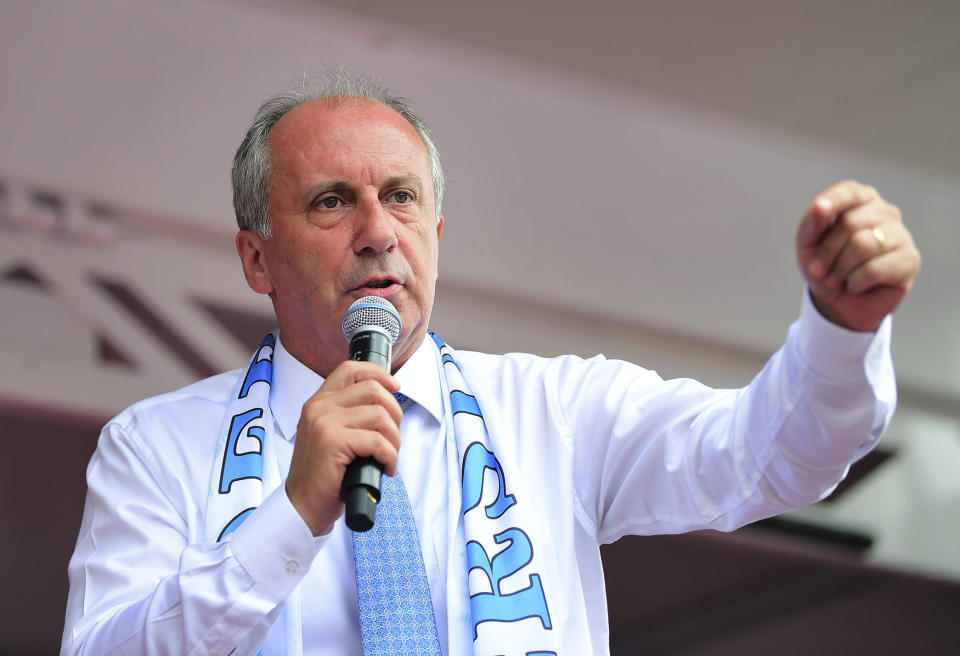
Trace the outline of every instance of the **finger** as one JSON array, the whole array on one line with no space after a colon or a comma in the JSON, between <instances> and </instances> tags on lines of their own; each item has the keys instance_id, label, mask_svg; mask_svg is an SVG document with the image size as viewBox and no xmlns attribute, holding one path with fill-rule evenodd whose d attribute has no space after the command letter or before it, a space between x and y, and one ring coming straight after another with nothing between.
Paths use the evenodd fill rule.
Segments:
<instances>
[{"instance_id":1,"label":"finger","mask_svg":"<svg viewBox=\"0 0 960 656\"><path fill-rule=\"evenodd\" d=\"M401 442L399 423L386 409L378 405L362 405L342 409L337 418L344 428L354 429L372 430L380 434L398 449Z\"/></svg>"},{"instance_id":2,"label":"finger","mask_svg":"<svg viewBox=\"0 0 960 656\"><path fill-rule=\"evenodd\" d=\"M390 415L396 424L400 425L402 417L402 410L396 398L378 380L366 379L353 384L335 393L329 397L322 397L323 403L331 403L344 408L353 406L374 405L384 408Z\"/></svg>"},{"instance_id":3,"label":"finger","mask_svg":"<svg viewBox=\"0 0 960 656\"><path fill-rule=\"evenodd\" d=\"M353 456L350 461L362 457L371 457L383 466L384 472L391 477L396 474L399 454L399 445L396 445L385 439L383 435L378 431L362 429L352 429L344 435L349 441L349 445Z\"/></svg>"},{"instance_id":4,"label":"finger","mask_svg":"<svg viewBox=\"0 0 960 656\"><path fill-rule=\"evenodd\" d=\"M335 373L338 381L343 381L344 385L367 380L375 380L379 382L387 389L392 392L399 390L399 382L385 369L375 363L349 360L342 363L330 373L333 377Z\"/></svg>"},{"instance_id":5,"label":"finger","mask_svg":"<svg viewBox=\"0 0 960 656\"><path fill-rule=\"evenodd\" d=\"M834 185L816 196L803 217L798 228L796 243L797 249L808 249L819 243L827 229L845 212L878 198L878 194L874 188L852 181L845 181Z\"/></svg>"},{"instance_id":6,"label":"finger","mask_svg":"<svg viewBox=\"0 0 960 656\"><path fill-rule=\"evenodd\" d=\"M914 251L903 249L898 249L870 259L854 270L846 279L846 289L853 294L861 294L879 287L886 287L904 294L909 290L913 283L918 269L918 258L914 257Z\"/></svg>"},{"instance_id":7,"label":"finger","mask_svg":"<svg viewBox=\"0 0 960 656\"><path fill-rule=\"evenodd\" d=\"M324 417L357 407L379 408L387 413L393 423L399 427L402 420L402 410L399 403L393 395L386 391L378 381L369 380L354 384L346 388L334 391L330 391L322 387L309 399L305 402L301 412L301 420L313 425L317 428L323 427L318 422L324 421Z\"/></svg>"},{"instance_id":8,"label":"finger","mask_svg":"<svg viewBox=\"0 0 960 656\"><path fill-rule=\"evenodd\" d=\"M885 230L875 226L865 226L852 232L837 254L823 257L835 257L830 266L830 271L823 281L829 287L838 287L845 281L852 271L864 264L869 259L897 249L899 242L899 236L894 226L888 226ZM821 257L818 250L817 259Z\"/></svg>"},{"instance_id":9,"label":"finger","mask_svg":"<svg viewBox=\"0 0 960 656\"><path fill-rule=\"evenodd\" d=\"M812 252L806 263L806 270L812 278L818 279L823 277L834 268L839 254L849 245L852 235L861 230L872 226L871 221L877 221L870 212L854 210L846 213L841 216L823 233L819 244L811 248Z\"/></svg>"},{"instance_id":10,"label":"finger","mask_svg":"<svg viewBox=\"0 0 960 656\"><path fill-rule=\"evenodd\" d=\"M400 428L385 409L376 405L365 405L338 409L335 413L319 414L302 420L297 430L297 446L303 445L303 449L336 452L353 451L350 445L344 437L349 431L358 430L377 432L387 442L398 448L400 444Z\"/></svg>"},{"instance_id":11,"label":"finger","mask_svg":"<svg viewBox=\"0 0 960 656\"><path fill-rule=\"evenodd\" d=\"M334 369L326 379L321 389L335 390L342 389L352 384L365 380L373 380L377 381L390 392L399 391L399 383L390 373L378 365L368 362L347 360L343 362Z\"/></svg>"},{"instance_id":12,"label":"finger","mask_svg":"<svg viewBox=\"0 0 960 656\"><path fill-rule=\"evenodd\" d=\"M825 199L829 200L830 209L835 216L854 208L872 201L879 197L877 190L872 187L853 180L847 180L835 184L819 194L816 200Z\"/></svg>"},{"instance_id":13,"label":"finger","mask_svg":"<svg viewBox=\"0 0 960 656\"><path fill-rule=\"evenodd\" d=\"M359 405L361 406L325 408L323 412L302 413L298 427L295 448L295 456L298 449L311 451L317 449L330 452L342 451L347 446L344 442L343 433L348 430L359 429L378 432L389 442L398 448L400 443L400 428L394 417L383 407L378 405Z\"/></svg>"},{"instance_id":14,"label":"finger","mask_svg":"<svg viewBox=\"0 0 960 656\"><path fill-rule=\"evenodd\" d=\"M899 223L898 210L877 195L873 201L846 211L842 214L825 230L821 234L821 240L817 245L798 250L801 265L810 278L815 279L823 278L835 267L838 256L849 245L852 234L864 229L871 229L890 220Z\"/></svg>"}]
</instances>

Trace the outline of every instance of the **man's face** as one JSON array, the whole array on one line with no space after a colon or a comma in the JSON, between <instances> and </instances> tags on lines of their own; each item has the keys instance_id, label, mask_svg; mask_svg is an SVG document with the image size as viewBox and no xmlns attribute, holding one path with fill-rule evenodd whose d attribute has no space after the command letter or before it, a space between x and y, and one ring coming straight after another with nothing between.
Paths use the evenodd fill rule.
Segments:
<instances>
[{"instance_id":1,"label":"man's face","mask_svg":"<svg viewBox=\"0 0 960 656\"><path fill-rule=\"evenodd\" d=\"M285 346L296 357L323 376L347 357L347 346L339 323L353 300L372 294L391 300L401 315L404 327L394 350L394 367L400 366L422 341L432 309L438 261L438 241L444 222L435 215L433 183L426 150L415 130L393 110L370 100L353 99L339 105L323 100L311 102L289 112L274 126L269 139L272 169L268 197L272 234L266 241L245 231L238 235L238 246L249 284L257 291L271 295Z\"/></svg>"}]
</instances>

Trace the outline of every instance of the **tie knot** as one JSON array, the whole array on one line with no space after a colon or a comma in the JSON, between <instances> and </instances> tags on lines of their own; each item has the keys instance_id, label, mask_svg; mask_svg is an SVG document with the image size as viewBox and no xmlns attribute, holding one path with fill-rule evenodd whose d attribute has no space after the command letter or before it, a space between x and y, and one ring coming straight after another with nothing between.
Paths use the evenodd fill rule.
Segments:
<instances>
[{"instance_id":1,"label":"tie knot","mask_svg":"<svg viewBox=\"0 0 960 656\"><path fill-rule=\"evenodd\" d=\"M393 395L400 404L403 404L409 397L399 392L395 392L397 393L393 393Z\"/></svg>"}]
</instances>

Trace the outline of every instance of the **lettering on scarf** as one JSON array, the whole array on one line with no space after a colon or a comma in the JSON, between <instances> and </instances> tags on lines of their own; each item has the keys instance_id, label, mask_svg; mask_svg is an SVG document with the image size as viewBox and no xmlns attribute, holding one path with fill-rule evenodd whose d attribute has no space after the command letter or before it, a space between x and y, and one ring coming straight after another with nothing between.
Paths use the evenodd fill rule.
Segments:
<instances>
[{"instance_id":1,"label":"lettering on scarf","mask_svg":"<svg viewBox=\"0 0 960 656\"><path fill-rule=\"evenodd\" d=\"M550 630L552 626L540 575L536 573L528 574L526 587L507 593L502 590L503 581L518 573L533 560L533 546L527 534L520 527L509 527L491 536L496 544L506 546L491 557L481 543L475 540L467 541L466 550L468 571L479 570L485 574L491 591L471 594L470 599L475 640L478 624L489 621L514 622L535 617L539 619L544 629ZM462 486L462 503L464 516L472 512L478 512L482 500L485 478L496 481L497 491L496 497L482 508L489 521L499 519L518 503L515 497L507 492L507 482L501 466L495 455L479 442L473 442L468 447L463 457ZM488 469L494 476L487 477Z\"/></svg>"},{"instance_id":2,"label":"lettering on scarf","mask_svg":"<svg viewBox=\"0 0 960 656\"><path fill-rule=\"evenodd\" d=\"M264 338L255 354L247 371L237 399L242 399L246 397L253 384L257 382L265 382L268 386L272 384L272 357L276 341L275 336L271 333Z\"/></svg>"},{"instance_id":3,"label":"lettering on scarf","mask_svg":"<svg viewBox=\"0 0 960 656\"><path fill-rule=\"evenodd\" d=\"M229 494L232 484L237 481L252 478L262 480L263 464L263 442L265 435L263 427L249 424L263 416L263 409L254 408L232 417L228 434L220 480L219 490L220 494Z\"/></svg>"},{"instance_id":4,"label":"lettering on scarf","mask_svg":"<svg viewBox=\"0 0 960 656\"><path fill-rule=\"evenodd\" d=\"M264 416L262 408L255 407L233 416L229 427L218 489L220 494L228 494L234 482L246 479L258 479L262 481L263 471L263 445L265 434L263 426L250 424ZM258 382L266 383L268 387L272 384L272 357L276 341L274 334L268 334L261 343L247 371L238 396L238 400L245 398L254 384Z\"/></svg>"}]
</instances>

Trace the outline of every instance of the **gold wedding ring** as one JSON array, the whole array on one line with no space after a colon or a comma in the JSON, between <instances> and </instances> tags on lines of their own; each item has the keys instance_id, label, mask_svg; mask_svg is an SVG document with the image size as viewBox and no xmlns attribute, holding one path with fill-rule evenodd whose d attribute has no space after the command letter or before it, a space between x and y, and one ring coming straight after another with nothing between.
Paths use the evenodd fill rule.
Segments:
<instances>
[{"instance_id":1,"label":"gold wedding ring","mask_svg":"<svg viewBox=\"0 0 960 656\"><path fill-rule=\"evenodd\" d=\"M885 234L880 227L872 227L872 233L878 243L879 249L881 253L885 251L887 246L886 238Z\"/></svg>"}]
</instances>

